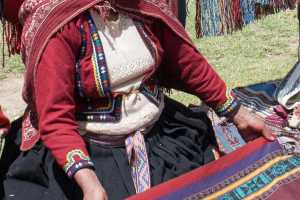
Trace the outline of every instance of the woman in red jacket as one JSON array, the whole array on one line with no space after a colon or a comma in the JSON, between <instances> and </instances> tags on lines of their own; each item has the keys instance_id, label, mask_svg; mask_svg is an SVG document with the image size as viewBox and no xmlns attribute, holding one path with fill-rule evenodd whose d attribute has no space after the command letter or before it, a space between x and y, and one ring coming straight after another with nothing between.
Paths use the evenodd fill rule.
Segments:
<instances>
[{"instance_id":1,"label":"woman in red jacket","mask_svg":"<svg viewBox=\"0 0 300 200\"><path fill-rule=\"evenodd\" d=\"M4 17L11 22L6 25L6 29L10 29L9 42L11 52L21 52L26 68L25 86L23 95L28 105L23 121L21 149L24 153L19 156L10 167L4 184L5 194L8 198L12 195L14 199L62 199L123 199L128 196L146 190L155 185L185 173L206 163L213 159L212 148L214 144L213 130L209 120L205 114L193 112L182 105L166 97L163 93L166 89L173 88L196 95L209 105L220 115L235 123L246 139L254 134L262 134L270 140L274 139L270 131L261 120L248 113L230 93L225 84L191 42L185 31L164 1L148 0L24 0L4 0Z\"/></svg>"}]
</instances>

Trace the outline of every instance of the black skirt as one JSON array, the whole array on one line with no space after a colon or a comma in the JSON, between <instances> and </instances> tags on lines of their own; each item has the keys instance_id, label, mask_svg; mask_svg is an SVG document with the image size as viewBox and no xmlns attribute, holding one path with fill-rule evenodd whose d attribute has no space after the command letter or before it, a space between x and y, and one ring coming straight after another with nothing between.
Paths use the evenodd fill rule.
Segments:
<instances>
[{"instance_id":1,"label":"black skirt","mask_svg":"<svg viewBox=\"0 0 300 200\"><path fill-rule=\"evenodd\" d=\"M150 165L151 183L153 186L173 178L190 171L215 159L211 150L215 144L215 140L211 123L205 113L195 112L180 104L166 97L165 102L165 108L159 120L152 129L145 137L146 146ZM75 182L67 177L63 170L58 166L50 152L39 142L32 150L25 152L19 152L18 147L20 144L20 122L16 121L9 136L5 151L1 161L1 178L3 183L1 190L2 199L23 200L23 199L38 200L82 200L82 192ZM123 199L135 193L134 186L132 179L125 148L123 147L116 148L104 147L94 143L87 143L88 150L95 165L95 170L98 177L105 189L110 200L116 200Z\"/></svg>"}]
</instances>

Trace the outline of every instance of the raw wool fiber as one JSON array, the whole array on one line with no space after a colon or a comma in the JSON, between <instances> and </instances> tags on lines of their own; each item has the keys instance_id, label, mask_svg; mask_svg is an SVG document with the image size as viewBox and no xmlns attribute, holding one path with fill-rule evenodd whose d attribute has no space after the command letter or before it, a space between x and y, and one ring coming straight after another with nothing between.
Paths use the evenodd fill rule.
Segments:
<instances>
[{"instance_id":1,"label":"raw wool fiber","mask_svg":"<svg viewBox=\"0 0 300 200\"><path fill-rule=\"evenodd\" d=\"M273 14L282 10L291 9L295 8L295 0L196 0L196 25L195 23L196 35L197 37L210 36L214 36L226 34L231 33L235 30L239 29L248 24L252 22L256 19L259 19L269 14Z\"/></svg>"}]
</instances>

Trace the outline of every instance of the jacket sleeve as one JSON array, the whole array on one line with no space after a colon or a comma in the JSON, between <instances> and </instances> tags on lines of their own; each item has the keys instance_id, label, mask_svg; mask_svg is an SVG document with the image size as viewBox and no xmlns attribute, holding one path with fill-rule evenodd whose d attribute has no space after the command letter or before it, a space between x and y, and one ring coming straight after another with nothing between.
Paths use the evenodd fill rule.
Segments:
<instances>
[{"instance_id":1,"label":"jacket sleeve","mask_svg":"<svg viewBox=\"0 0 300 200\"><path fill-rule=\"evenodd\" d=\"M75 117L75 65L77 56L81 46L81 39L79 29L78 21L73 21L67 25L49 41L44 51L38 66L36 79L37 85L35 92L36 96L36 103L38 118L38 125L42 140L45 146L50 150L60 166L64 169L68 176L72 177L80 168L92 168L93 164L89 156L83 139L79 134L77 130L78 129Z\"/></svg>"},{"instance_id":2,"label":"jacket sleeve","mask_svg":"<svg viewBox=\"0 0 300 200\"><path fill-rule=\"evenodd\" d=\"M225 82L224 82L198 50L190 44L186 42L169 28L163 25L160 25L159 32L161 45L164 51L162 64L161 67L162 85L169 88L173 88L184 91L197 96L216 111L218 115L228 117L234 113L240 106L239 102L231 95L231 91L227 89Z\"/></svg>"}]
</instances>

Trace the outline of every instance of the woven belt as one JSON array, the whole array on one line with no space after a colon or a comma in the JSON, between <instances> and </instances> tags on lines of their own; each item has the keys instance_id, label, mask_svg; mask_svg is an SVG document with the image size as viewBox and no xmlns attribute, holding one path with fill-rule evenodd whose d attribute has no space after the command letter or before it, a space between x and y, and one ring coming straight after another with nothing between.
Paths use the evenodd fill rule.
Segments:
<instances>
[{"instance_id":1,"label":"woven belt","mask_svg":"<svg viewBox=\"0 0 300 200\"><path fill-rule=\"evenodd\" d=\"M136 193L139 193L145 191L151 187L150 172L149 162L147 153L146 148L144 137L141 131L137 131L133 134L129 135L127 139L125 141L126 146L126 150L130 166L131 166L131 172L135 188L136 189Z\"/></svg>"},{"instance_id":2,"label":"woven belt","mask_svg":"<svg viewBox=\"0 0 300 200\"><path fill-rule=\"evenodd\" d=\"M131 168L131 173L135 188L137 194L138 193L143 192L151 187L150 174L150 168L149 163L144 136L152 129L152 125L146 129L140 130L128 135L101 135L92 133L88 133L83 136L85 140L94 143L98 144L102 146L117 147L124 147L125 144L126 151L128 158L129 164Z\"/></svg>"}]
</instances>

